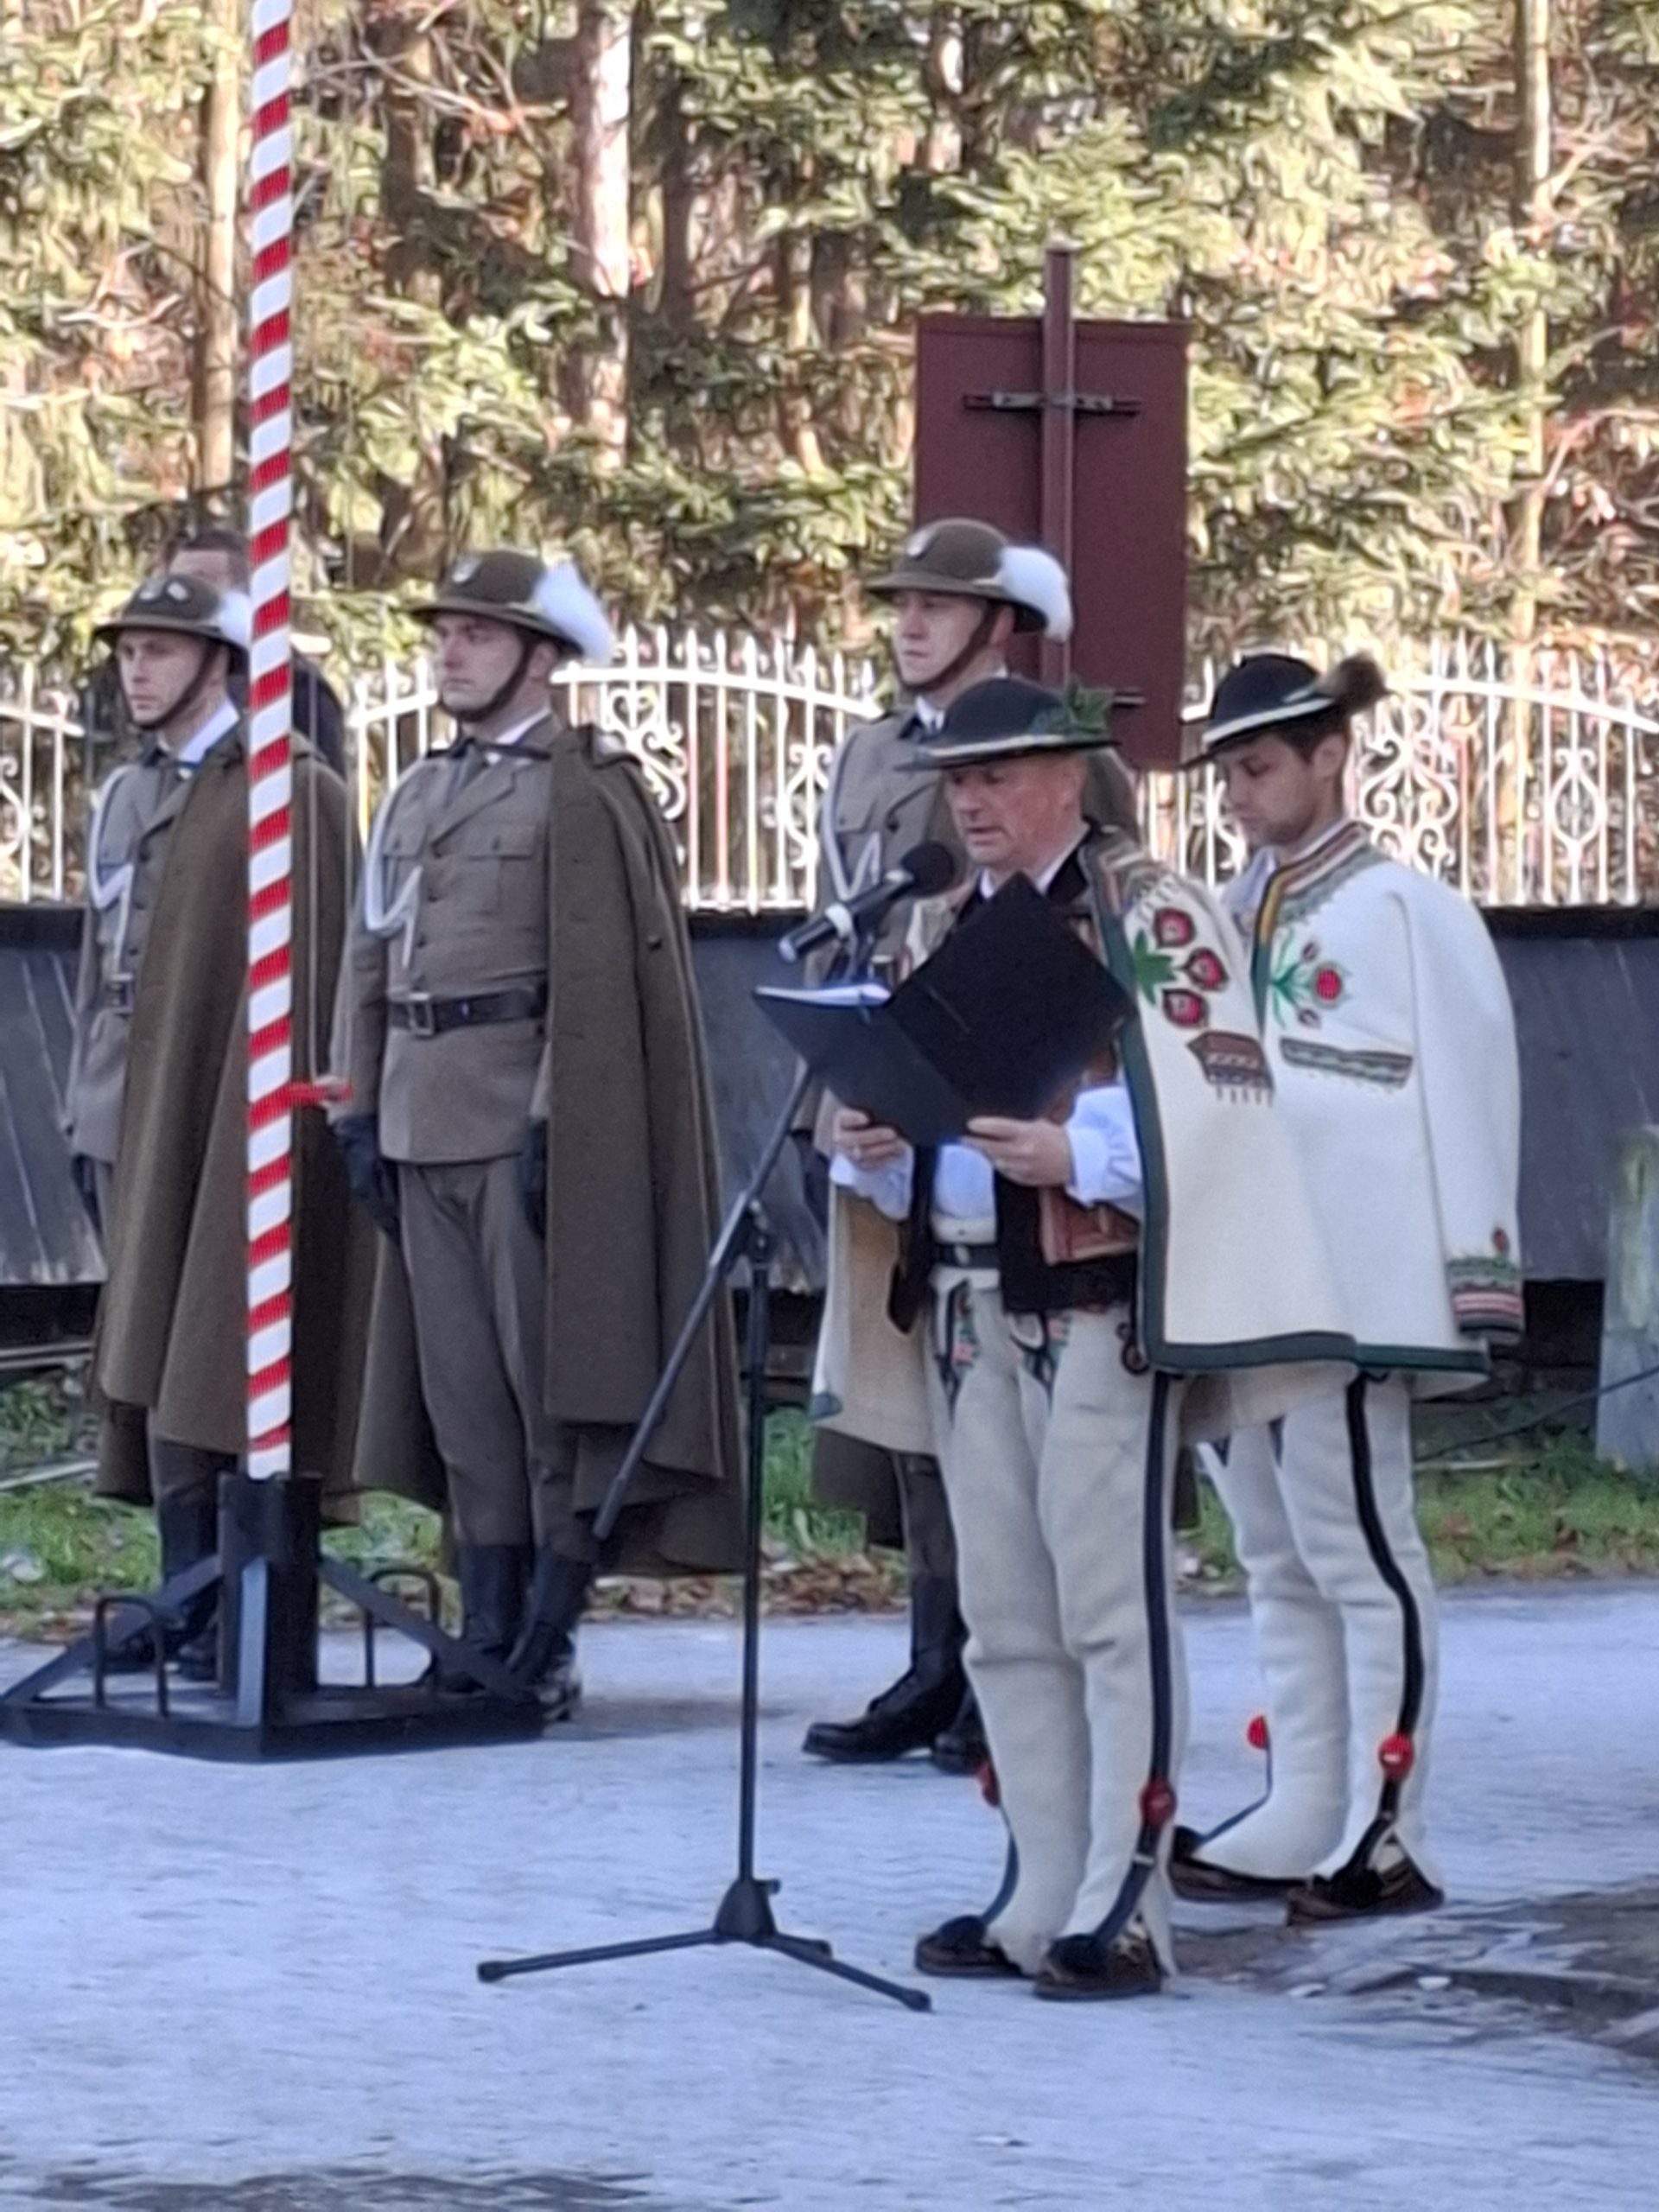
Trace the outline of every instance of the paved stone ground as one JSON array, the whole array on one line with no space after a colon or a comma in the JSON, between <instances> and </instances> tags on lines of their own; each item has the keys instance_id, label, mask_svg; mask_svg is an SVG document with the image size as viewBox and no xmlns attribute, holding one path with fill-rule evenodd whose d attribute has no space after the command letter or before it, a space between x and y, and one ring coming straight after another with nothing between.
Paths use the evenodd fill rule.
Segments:
<instances>
[{"instance_id":1,"label":"paved stone ground","mask_svg":"<svg viewBox=\"0 0 1659 2212\"><path fill-rule=\"evenodd\" d=\"M145 2212L728 2212L1162 2206L1217 2212L1485 2212L1651 2207L1659 2144L1659 2075L1643 2061L1459 1975L1497 1939L1516 1946L1553 1897L1636 1889L1659 1871L1659 1591L1630 1589L1454 1599L1448 1608L1437 1832L1459 1912L1352 1939L1282 1936L1267 1916L1186 1915L1188 1971L1176 1995L1135 2006L1052 2008L1010 1985L936 1986L937 2012L918 2018L783 1961L742 1950L693 1954L482 1988L472 1974L480 1956L671 1929L706 1917L730 1869L736 1637L723 1624L627 1624L588 1633L589 1717L539 1745L264 1770L218 1768L127 1752L0 1751L4 1867L0 2028L0 2207L91 2206ZM805 1764L795 1749L808 1716L856 1706L899 1662L896 1622L782 1623L766 1642L761 1866L786 1877L779 1915L863 1965L902 1976L917 1930L986 1896L1000 1860L1000 1830L973 1790L921 1766L841 1774ZM1256 1778L1239 1730L1253 1700L1243 1613L1213 1605L1188 1614L1197 1726L1187 1808L1200 1816L1230 1810Z\"/></svg>"}]
</instances>

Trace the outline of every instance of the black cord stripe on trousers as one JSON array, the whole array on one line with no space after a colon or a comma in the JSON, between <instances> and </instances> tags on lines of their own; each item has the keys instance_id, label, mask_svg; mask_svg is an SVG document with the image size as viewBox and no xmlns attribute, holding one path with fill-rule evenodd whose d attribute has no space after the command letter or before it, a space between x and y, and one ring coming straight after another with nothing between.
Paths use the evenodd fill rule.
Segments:
<instances>
[{"instance_id":1,"label":"black cord stripe on trousers","mask_svg":"<svg viewBox=\"0 0 1659 2212\"><path fill-rule=\"evenodd\" d=\"M1368 1383L1363 1376L1348 1387L1345 1402L1351 1463L1358 1518L1374 1566L1402 1610L1404 1664L1403 1684L1397 1724L1398 1733L1412 1738L1421 1714L1425 1675L1421 1620L1415 1597L1389 1546L1376 1503L1366 1408ZM1396 1812L1402 1777L1388 1777L1380 1799L1379 1819L1390 1819Z\"/></svg>"},{"instance_id":2,"label":"black cord stripe on trousers","mask_svg":"<svg viewBox=\"0 0 1659 2212\"><path fill-rule=\"evenodd\" d=\"M1166 1564L1168 1377L1155 1376L1147 1445L1142 1541L1143 1590L1147 1623L1152 1723L1147 1785L1167 1781L1173 1727L1173 1705L1170 1609ZM1147 1821L1143 1802L1141 1821L1131 1863L1115 1904L1096 1929L1097 1940L1109 1943L1122 1933L1136 1911L1157 1865L1162 1828Z\"/></svg>"}]
</instances>

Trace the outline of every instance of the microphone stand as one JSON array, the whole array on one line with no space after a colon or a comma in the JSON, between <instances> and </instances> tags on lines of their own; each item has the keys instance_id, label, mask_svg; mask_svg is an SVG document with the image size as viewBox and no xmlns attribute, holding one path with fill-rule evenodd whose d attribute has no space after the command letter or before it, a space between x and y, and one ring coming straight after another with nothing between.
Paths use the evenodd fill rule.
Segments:
<instances>
[{"instance_id":1,"label":"microphone stand","mask_svg":"<svg viewBox=\"0 0 1659 2212\"><path fill-rule=\"evenodd\" d=\"M836 1958L830 1944L780 1929L771 1905L779 1883L755 1873L761 1583L772 1268L776 1241L760 1202L812 1079L803 1065L745 1188L732 1208L709 1257L702 1284L594 1522L594 1536L602 1542L613 1532L659 1422L716 1300L740 1261L747 1260L749 1272L746 1343L746 1495L737 1868L711 1923L685 1932L478 1964L478 1978L486 1983L582 1965L738 1942L769 1951L894 2000L914 2012L932 2009L928 1993L880 1977ZM838 949L827 981L842 981L868 963L867 938L855 928Z\"/></svg>"}]
</instances>

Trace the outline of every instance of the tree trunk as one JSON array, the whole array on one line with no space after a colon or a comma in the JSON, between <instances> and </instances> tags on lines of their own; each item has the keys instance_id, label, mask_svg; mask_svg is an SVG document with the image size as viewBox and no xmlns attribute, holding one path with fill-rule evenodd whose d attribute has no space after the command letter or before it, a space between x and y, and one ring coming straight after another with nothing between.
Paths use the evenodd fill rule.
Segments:
<instances>
[{"instance_id":1,"label":"tree trunk","mask_svg":"<svg viewBox=\"0 0 1659 2212\"><path fill-rule=\"evenodd\" d=\"M1524 316L1516 340L1517 382L1526 414L1526 485L1514 504L1511 527L1511 556L1517 579L1513 607L1513 634L1517 643L1529 642L1535 633L1548 459L1549 327L1547 311L1541 306ZM1516 223L1537 245L1544 240L1553 214L1552 163L1551 0L1516 0L1515 43L1517 109L1514 189Z\"/></svg>"},{"instance_id":2,"label":"tree trunk","mask_svg":"<svg viewBox=\"0 0 1659 2212\"><path fill-rule=\"evenodd\" d=\"M432 118L424 93L433 77L433 45L429 26L432 11L422 0L380 0L368 19L368 43L388 69L382 105L385 136L381 165L381 207L393 234L385 264L389 289L434 308L442 304L442 274L432 265L425 211L435 174L431 143Z\"/></svg>"},{"instance_id":3,"label":"tree trunk","mask_svg":"<svg viewBox=\"0 0 1659 2212\"><path fill-rule=\"evenodd\" d=\"M784 447L809 476L823 474L825 463L802 372L814 346L813 306L813 239L807 231L789 231L779 240L776 251L776 283L785 348L791 368L779 395L779 429Z\"/></svg>"},{"instance_id":4,"label":"tree trunk","mask_svg":"<svg viewBox=\"0 0 1659 2212\"><path fill-rule=\"evenodd\" d=\"M193 400L197 492L210 493L228 489L233 474L238 315L236 289L236 251L240 136L241 0L210 0L208 23L217 35L213 73L203 96L200 115L200 168L202 197L195 261L196 334Z\"/></svg>"},{"instance_id":5,"label":"tree trunk","mask_svg":"<svg viewBox=\"0 0 1659 2212\"><path fill-rule=\"evenodd\" d=\"M1521 766L1530 747L1535 713L1526 696L1534 685L1548 455L1549 327L1547 309L1541 306L1523 317L1516 339L1516 380L1525 418L1524 484L1510 512L1510 549L1512 573L1510 679L1516 694L1511 711L1512 755L1496 797L1501 855L1520 881L1525 831L1520 803ZM1552 91L1550 58L1550 0L1515 0L1514 36L1517 105L1514 174L1515 219L1518 228L1541 246L1552 216Z\"/></svg>"},{"instance_id":6,"label":"tree trunk","mask_svg":"<svg viewBox=\"0 0 1659 2212\"><path fill-rule=\"evenodd\" d=\"M696 313L692 276L696 197L692 166L691 127L683 111L681 86L677 78L664 101L663 116L662 194L663 244L661 311L666 327L681 334L692 328Z\"/></svg>"},{"instance_id":7,"label":"tree trunk","mask_svg":"<svg viewBox=\"0 0 1659 2212\"><path fill-rule=\"evenodd\" d=\"M617 467L626 457L628 422L628 301L630 289L632 0L581 0L577 14L571 98L573 195L571 238L575 272L592 302L598 327L594 343L574 350L567 368L566 400L575 422L596 441L602 467Z\"/></svg>"}]
</instances>

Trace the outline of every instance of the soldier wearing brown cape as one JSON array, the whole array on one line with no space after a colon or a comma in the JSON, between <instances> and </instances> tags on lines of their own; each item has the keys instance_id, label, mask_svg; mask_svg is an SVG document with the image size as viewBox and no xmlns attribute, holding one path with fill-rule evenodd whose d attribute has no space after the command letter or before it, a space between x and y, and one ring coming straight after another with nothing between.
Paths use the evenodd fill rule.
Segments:
<instances>
[{"instance_id":1,"label":"soldier wearing brown cape","mask_svg":"<svg viewBox=\"0 0 1659 2212\"><path fill-rule=\"evenodd\" d=\"M548 708L547 680L563 658L609 658L609 625L574 569L502 550L457 563L429 607L442 696L463 736L408 772L377 817L336 1017L335 1061L351 1084L336 1127L359 1194L384 1229L357 1476L362 1487L391 1487L451 1512L466 1634L536 1688L555 1718L577 1700L573 1637L599 1557L591 1523L695 1294L718 1227L718 1178L703 1045L672 847L636 763L590 728L567 728ZM648 1574L725 1571L740 1560L735 1364L729 1309L721 1306L668 1408L605 1565Z\"/></svg>"},{"instance_id":2,"label":"soldier wearing brown cape","mask_svg":"<svg viewBox=\"0 0 1659 2212\"><path fill-rule=\"evenodd\" d=\"M93 1374L103 1413L98 1478L99 1494L156 1505L164 1580L208 1557L217 1547L217 1480L245 1451L245 1230L247 749L245 725L227 688L248 638L247 601L189 578L156 578L143 586L105 633L113 639L129 711L149 741L143 761L123 772L143 783L145 804L100 891L120 908L109 936L111 977L102 996L123 1007L125 1065ZM348 1483L372 1251L353 1214L340 1166L320 1116L299 1113L294 1166L295 1465L337 1491ZM300 741L293 762L295 1074L302 1081L320 1072L344 931L348 830L345 787ZM214 1669L212 1598L199 1600L171 1635L182 1671L210 1678Z\"/></svg>"},{"instance_id":3,"label":"soldier wearing brown cape","mask_svg":"<svg viewBox=\"0 0 1659 2212\"><path fill-rule=\"evenodd\" d=\"M1013 543L991 524L956 517L924 524L866 592L893 607L893 667L908 701L884 717L850 729L830 766L820 826L821 882L826 897L843 901L868 889L914 844L927 838L961 850L940 779L915 771L920 745L957 698L982 681L1004 674L1011 639L1023 632L1060 642L1071 634L1069 582L1060 564L1041 547ZM985 1740L962 1662L965 1631L958 1600L956 1541L938 1463L931 1456L888 1452L856 1437L818 1430L814 1452L814 1491L823 1503L861 1514L870 1542L905 1545L911 1606L911 1665L855 1719L816 1721L806 1733L805 1751L836 1763L882 1763L924 1749L948 1772L973 1772L986 1758ZM1104 754L1090 760L1089 811L1103 822L1132 817L1132 799L1122 766ZM891 912L873 947L877 969L892 968L912 911L903 903ZM827 1154L833 1103L817 1098L804 1126Z\"/></svg>"}]
</instances>

